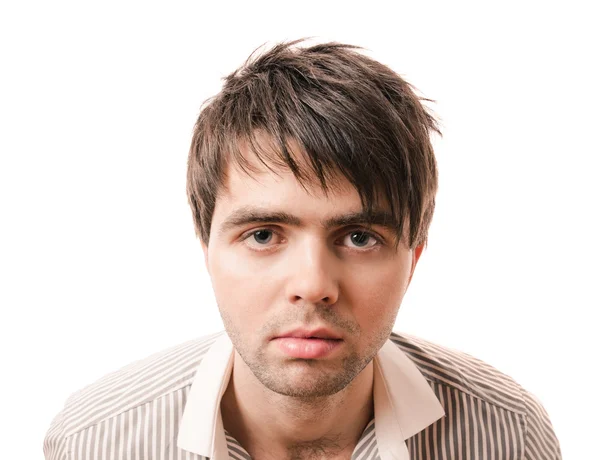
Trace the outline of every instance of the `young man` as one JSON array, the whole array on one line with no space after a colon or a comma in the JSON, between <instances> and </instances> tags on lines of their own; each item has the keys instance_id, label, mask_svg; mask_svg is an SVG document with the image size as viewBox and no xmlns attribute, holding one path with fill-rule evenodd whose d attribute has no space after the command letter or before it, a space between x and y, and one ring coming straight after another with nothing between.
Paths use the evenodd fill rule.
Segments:
<instances>
[{"instance_id":1,"label":"young man","mask_svg":"<svg viewBox=\"0 0 600 460\"><path fill-rule=\"evenodd\" d=\"M391 331L402 300L426 242L437 186L436 164L429 136L438 127L408 84L388 68L346 45L329 43L305 48L295 43L281 44L250 60L226 79L223 90L204 107L196 124L188 163L188 196L226 332L189 342L123 368L72 396L50 427L44 446L47 459L277 459L560 459L560 447L541 403L510 378L471 356Z\"/></svg>"}]
</instances>

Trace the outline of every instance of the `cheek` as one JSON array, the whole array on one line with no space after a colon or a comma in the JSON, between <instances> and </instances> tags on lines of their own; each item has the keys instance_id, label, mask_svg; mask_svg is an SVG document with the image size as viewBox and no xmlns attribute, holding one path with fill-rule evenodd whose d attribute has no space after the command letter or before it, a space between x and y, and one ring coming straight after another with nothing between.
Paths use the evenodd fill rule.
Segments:
<instances>
[{"instance_id":1,"label":"cheek","mask_svg":"<svg viewBox=\"0 0 600 460\"><path fill-rule=\"evenodd\" d=\"M220 310L231 321L251 331L255 324L259 324L265 320L260 313L266 311L272 303L273 281L271 281L245 258L238 257L235 252L217 248L218 257L209 257L211 279L216 300Z\"/></svg>"},{"instance_id":2,"label":"cheek","mask_svg":"<svg viewBox=\"0 0 600 460\"><path fill-rule=\"evenodd\" d=\"M381 267L377 270L373 270L363 273L361 277L352 283L353 287L349 291L351 298L350 303L353 307L354 315L364 334L372 335L379 329L385 329L393 325L405 292L408 279L408 272L405 267L394 264L389 266Z\"/></svg>"},{"instance_id":3,"label":"cheek","mask_svg":"<svg viewBox=\"0 0 600 460\"><path fill-rule=\"evenodd\" d=\"M401 299L401 296L396 292L388 288L372 291L369 296L369 292L362 293L359 300L354 303L356 321L360 324L361 330L364 334L370 335L378 329L386 328L395 321Z\"/></svg>"}]
</instances>

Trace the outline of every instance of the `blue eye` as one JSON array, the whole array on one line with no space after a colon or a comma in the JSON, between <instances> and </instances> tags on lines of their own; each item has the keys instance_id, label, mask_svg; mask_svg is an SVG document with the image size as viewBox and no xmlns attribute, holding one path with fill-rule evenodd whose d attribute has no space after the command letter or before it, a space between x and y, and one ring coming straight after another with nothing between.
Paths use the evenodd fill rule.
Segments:
<instances>
[{"instance_id":1,"label":"blue eye","mask_svg":"<svg viewBox=\"0 0 600 460\"><path fill-rule=\"evenodd\" d=\"M372 234L361 230L355 230L345 235L344 240L343 239L344 244L351 247L360 248L370 248L376 246L380 244L380 240Z\"/></svg>"},{"instance_id":2,"label":"blue eye","mask_svg":"<svg viewBox=\"0 0 600 460\"><path fill-rule=\"evenodd\" d=\"M244 244L253 251L271 251L281 249L282 244L286 240L278 231L267 228L261 228L248 232L243 238ZM341 241L341 245L346 247L347 249L361 252L365 252L371 249L376 249L384 244L382 239L377 235L359 228L345 232ZM340 244L340 239L335 243Z\"/></svg>"},{"instance_id":3,"label":"blue eye","mask_svg":"<svg viewBox=\"0 0 600 460\"><path fill-rule=\"evenodd\" d=\"M269 230L263 229L253 232L253 237L256 242L260 244L266 244L270 242L273 236L273 232Z\"/></svg>"}]
</instances>

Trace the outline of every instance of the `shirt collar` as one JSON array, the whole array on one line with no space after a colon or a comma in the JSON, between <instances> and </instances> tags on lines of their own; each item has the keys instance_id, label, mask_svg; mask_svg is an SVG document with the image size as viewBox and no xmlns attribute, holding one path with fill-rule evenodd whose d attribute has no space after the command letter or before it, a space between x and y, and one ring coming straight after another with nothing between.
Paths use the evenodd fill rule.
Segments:
<instances>
[{"instance_id":1,"label":"shirt collar","mask_svg":"<svg viewBox=\"0 0 600 460\"><path fill-rule=\"evenodd\" d=\"M412 361L394 344L389 339L377 354L374 360L374 399L375 425L377 444L381 458L404 458L406 449L404 441L421 431L444 415L444 411L434 392ZM216 460L228 460L229 456L220 409L220 401L228 385L232 373L234 352L233 346L226 333L222 333L210 347L198 368L187 398L178 433L177 446L184 450Z\"/></svg>"}]
</instances>

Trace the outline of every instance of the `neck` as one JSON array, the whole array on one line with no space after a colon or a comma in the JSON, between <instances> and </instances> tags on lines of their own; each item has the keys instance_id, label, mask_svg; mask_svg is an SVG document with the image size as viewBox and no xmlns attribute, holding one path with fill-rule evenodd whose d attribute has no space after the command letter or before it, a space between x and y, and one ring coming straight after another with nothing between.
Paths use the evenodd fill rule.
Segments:
<instances>
[{"instance_id":1,"label":"neck","mask_svg":"<svg viewBox=\"0 0 600 460\"><path fill-rule=\"evenodd\" d=\"M224 427L248 452L254 458L309 458L313 457L326 458L350 457L364 429L373 416L373 362L369 363L346 388L333 395L310 398L290 397L273 392L259 382L236 352L234 361L233 372L227 389L222 398L221 407Z\"/></svg>"}]
</instances>

